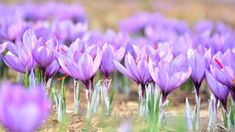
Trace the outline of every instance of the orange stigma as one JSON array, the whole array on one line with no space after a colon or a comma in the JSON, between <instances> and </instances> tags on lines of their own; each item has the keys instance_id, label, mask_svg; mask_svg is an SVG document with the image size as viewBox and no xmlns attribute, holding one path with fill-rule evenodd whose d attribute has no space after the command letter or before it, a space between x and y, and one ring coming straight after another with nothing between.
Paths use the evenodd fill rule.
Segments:
<instances>
[{"instance_id":1,"label":"orange stigma","mask_svg":"<svg viewBox=\"0 0 235 132\"><path fill-rule=\"evenodd\" d=\"M235 83L235 78L234 76L232 82Z\"/></svg>"}]
</instances>

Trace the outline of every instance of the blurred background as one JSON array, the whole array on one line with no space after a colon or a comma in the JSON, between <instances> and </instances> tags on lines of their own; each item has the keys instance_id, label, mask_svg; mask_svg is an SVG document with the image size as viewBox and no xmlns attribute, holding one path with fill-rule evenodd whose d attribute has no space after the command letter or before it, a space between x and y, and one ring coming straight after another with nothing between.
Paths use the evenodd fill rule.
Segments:
<instances>
[{"instance_id":1,"label":"blurred background","mask_svg":"<svg viewBox=\"0 0 235 132\"><path fill-rule=\"evenodd\" d=\"M233 15L235 11L235 0L163 0L165 1L157 0L54 0L53 2L63 2L71 4L74 3L80 3L85 9L88 16L91 29L100 30L107 30L107 28L117 29L117 26L120 20L126 17L142 11L159 12L167 17L181 19L185 20L191 25L196 22L200 20L209 19L213 21L223 22L230 25L235 26L235 16ZM11 4L41 3L50 2L47 0L1 0L2 3Z\"/></svg>"}]
</instances>

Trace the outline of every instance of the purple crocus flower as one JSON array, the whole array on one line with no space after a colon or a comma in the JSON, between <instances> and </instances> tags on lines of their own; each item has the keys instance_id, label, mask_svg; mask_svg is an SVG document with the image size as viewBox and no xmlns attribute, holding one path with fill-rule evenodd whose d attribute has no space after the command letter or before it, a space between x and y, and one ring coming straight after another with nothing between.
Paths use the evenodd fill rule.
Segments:
<instances>
[{"instance_id":1,"label":"purple crocus flower","mask_svg":"<svg viewBox=\"0 0 235 132\"><path fill-rule=\"evenodd\" d=\"M7 48L9 50L5 56L3 58L4 61L7 66L16 71L24 73L27 71L31 71L34 67L34 62L33 57L31 53L31 50L26 45L22 44L14 44L10 42L9 41Z\"/></svg>"},{"instance_id":2,"label":"purple crocus flower","mask_svg":"<svg viewBox=\"0 0 235 132\"><path fill-rule=\"evenodd\" d=\"M68 75L75 78L76 79L81 81L86 87L88 90L90 81L93 81L93 78L95 74L98 70L100 66L102 57L102 51L98 48L91 48L87 47L89 48L82 53L80 50L76 50L70 55L64 56L66 55L60 54L58 57L58 61L63 71ZM67 52L72 52L70 51L69 51ZM93 85L93 82L92 83Z\"/></svg>"},{"instance_id":3,"label":"purple crocus flower","mask_svg":"<svg viewBox=\"0 0 235 132\"><path fill-rule=\"evenodd\" d=\"M109 77L111 73L114 69L113 59L114 60L115 60L119 62L121 61L124 56L125 52L125 48L122 47L116 50L114 48L112 45L105 43L102 48L102 54L103 54L101 63L100 68L100 69L103 74L105 78L109 78Z\"/></svg>"},{"instance_id":4,"label":"purple crocus flower","mask_svg":"<svg viewBox=\"0 0 235 132\"><path fill-rule=\"evenodd\" d=\"M149 71L154 82L158 85L161 90L162 94L162 99L163 103L166 99L169 93L177 88L188 79L192 71L187 59L185 55L181 54L182 55L179 55L175 58L169 62L162 60L159 62L157 66L154 66L154 62L153 62L150 57L149 62Z\"/></svg>"},{"instance_id":5,"label":"purple crocus flower","mask_svg":"<svg viewBox=\"0 0 235 132\"><path fill-rule=\"evenodd\" d=\"M5 56L3 58L4 62L11 68L19 72L25 73L27 71L31 71L34 67L34 60L32 54L32 50L37 46L38 42L37 38L35 34L32 30L28 30L24 33L23 38L23 43L19 41L16 41L15 45L14 43L8 42L7 47L8 51L9 50Z\"/></svg>"},{"instance_id":6,"label":"purple crocus flower","mask_svg":"<svg viewBox=\"0 0 235 132\"><path fill-rule=\"evenodd\" d=\"M50 102L46 96L43 88L42 85L33 87L28 89L21 85L5 83L1 85L0 96L0 120L1 122L7 130L12 132L27 131L35 131L43 122L47 117L50 109Z\"/></svg>"},{"instance_id":7,"label":"purple crocus flower","mask_svg":"<svg viewBox=\"0 0 235 132\"><path fill-rule=\"evenodd\" d=\"M32 52L34 59L38 65L41 69L43 73L43 77L51 77L58 71L60 67L58 61L57 63L56 54L58 46L58 44L56 40L50 39L52 40L50 40L46 42L41 41L41 45L33 50Z\"/></svg>"},{"instance_id":8,"label":"purple crocus flower","mask_svg":"<svg viewBox=\"0 0 235 132\"><path fill-rule=\"evenodd\" d=\"M52 63L55 59L56 58L55 55L57 45L58 45L56 41L51 39L52 40L50 40L46 42L42 42L41 46L38 47L33 50L33 53L32 53L35 60L39 67L43 69L47 69L45 68Z\"/></svg>"},{"instance_id":9,"label":"purple crocus flower","mask_svg":"<svg viewBox=\"0 0 235 132\"><path fill-rule=\"evenodd\" d=\"M227 98L230 90L228 86L224 85L216 80L211 74L210 72L206 71L206 77L210 88L212 92L218 101L219 100L221 102L225 110L227 111Z\"/></svg>"},{"instance_id":10,"label":"purple crocus flower","mask_svg":"<svg viewBox=\"0 0 235 132\"><path fill-rule=\"evenodd\" d=\"M210 49L205 51L203 51L202 47L199 46L198 48L193 50L194 49L189 49L187 53L190 66L191 66L192 70L191 76L196 90L197 96L199 96L199 90L202 82L205 76L205 72L208 67L209 67L211 56L211 51Z\"/></svg>"},{"instance_id":11,"label":"purple crocus flower","mask_svg":"<svg viewBox=\"0 0 235 132\"><path fill-rule=\"evenodd\" d=\"M148 56L145 52L141 52L141 50L136 50L135 49L135 54L134 58L129 52L125 57L125 67L119 62L115 60L114 59L114 64L117 69L124 75L133 80L139 85L141 85L142 91L142 97L144 96L145 86L148 83L152 81L148 68ZM139 52L137 53L136 53L137 51Z\"/></svg>"},{"instance_id":12,"label":"purple crocus flower","mask_svg":"<svg viewBox=\"0 0 235 132\"><path fill-rule=\"evenodd\" d=\"M212 74L218 81L227 86L230 87L233 100L235 100L235 70L235 64L233 63L235 60L235 53L233 53L229 48L224 54L221 52L219 52L215 55L214 55L212 63L210 66L210 69Z\"/></svg>"}]
</instances>

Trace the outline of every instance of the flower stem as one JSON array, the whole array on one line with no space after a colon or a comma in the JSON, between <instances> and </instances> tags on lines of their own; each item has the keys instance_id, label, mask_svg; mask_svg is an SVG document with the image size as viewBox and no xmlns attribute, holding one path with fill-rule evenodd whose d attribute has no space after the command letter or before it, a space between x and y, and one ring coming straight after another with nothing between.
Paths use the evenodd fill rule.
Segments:
<instances>
[{"instance_id":1,"label":"flower stem","mask_svg":"<svg viewBox=\"0 0 235 132\"><path fill-rule=\"evenodd\" d=\"M78 110L80 102L80 92L79 83L75 78L74 80L74 114L78 114Z\"/></svg>"},{"instance_id":2,"label":"flower stem","mask_svg":"<svg viewBox=\"0 0 235 132\"><path fill-rule=\"evenodd\" d=\"M138 88L139 98L139 116L142 117L140 116L145 116L146 112L146 101L145 97L143 93L144 93L143 90L144 89L146 88L143 88L143 85L139 84Z\"/></svg>"},{"instance_id":3,"label":"flower stem","mask_svg":"<svg viewBox=\"0 0 235 132\"><path fill-rule=\"evenodd\" d=\"M111 80L106 78L105 80L104 78L103 84L101 88L101 95L102 109L102 113L104 113L108 115L111 115L111 108L113 96L114 94L113 95L113 91L112 89L111 94L109 94L110 92L110 88Z\"/></svg>"},{"instance_id":4,"label":"flower stem","mask_svg":"<svg viewBox=\"0 0 235 132\"><path fill-rule=\"evenodd\" d=\"M194 128L195 131L199 131L200 127L200 103L201 101L200 96L197 95L197 93L195 93L195 100L196 104L194 114L193 120Z\"/></svg>"}]
</instances>

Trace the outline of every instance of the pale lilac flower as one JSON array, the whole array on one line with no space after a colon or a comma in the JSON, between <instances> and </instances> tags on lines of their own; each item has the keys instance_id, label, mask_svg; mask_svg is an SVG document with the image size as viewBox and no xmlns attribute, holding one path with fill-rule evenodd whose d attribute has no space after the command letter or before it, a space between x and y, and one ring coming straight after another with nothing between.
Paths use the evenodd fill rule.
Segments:
<instances>
[{"instance_id":1,"label":"pale lilac flower","mask_svg":"<svg viewBox=\"0 0 235 132\"><path fill-rule=\"evenodd\" d=\"M176 89L189 78L190 75L192 70L185 55L181 54L182 55L179 55L175 58L169 62L168 62L164 60L160 61L157 66L154 66L154 60L149 59L149 71L154 82L158 85L161 90L162 94L162 101L164 102L166 99L168 94L172 91Z\"/></svg>"},{"instance_id":2,"label":"pale lilac flower","mask_svg":"<svg viewBox=\"0 0 235 132\"><path fill-rule=\"evenodd\" d=\"M119 62L114 60L114 64L117 69L124 75L133 80L139 85L141 85L142 89L142 96L144 96L145 86L148 83L152 81L152 79L149 72L148 67L148 60L149 56L144 52L139 49L138 51L136 46L135 55L132 56L129 52L125 57L125 62L124 66Z\"/></svg>"},{"instance_id":3,"label":"pale lilac flower","mask_svg":"<svg viewBox=\"0 0 235 132\"><path fill-rule=\"evenodd\" d=\"M198 97L199 95L199 90L202 82L205 77L205 72L209 66L211 59L211 50L205 50L200 46L196 49L189 49L187 53L188 58L189 62L190 67L191 65L192 71L191 75L196 91Z\"/></svg>"},{"instance_id":4,"label":"pale lilac flower","mask_svg":"<svg viewBox=\"0 0 235 132\"><path fill-rule=\"evenodd\" d=\"M31 50L26 45L22 44L14 44L9 42L7 47L9 51L7 53L3 58L4 61L6 65L16 71L24 73L27 71L31 71L34 67L34 62L33 57L31 53Z\"/></svg>"},{"instance_id":5,"label":"pale lilac flower","mask_svg":"<svg viewBox=\"0 0 235 132\"><path fill-rule=\"evenodd\" d=\"M235 64L233 63L235 60L235 53L233 53L229 48L224 54L221 52L219 52L215 55L214 56L212 62L210 66L210 70L212 74L218 81L227 86L230 87L232 96L235 101L235 68Z\"/></svg>"},{"instance_id":6,"label":"pale lilac flower","mask_svg":"<svg viewBox=\"0 0 235 132\"><path fill-rule=\"evenodd\" d=\"M228 86L224 85L216 80L211 74L211 72L210 74L207 70L206 75L207 81L209 85L209 87L216 98L216 99L220 101L226 111L227 111L227 98L230 90Z\"/></svg>"},{"instance_id":7,"label":"pale lilac flower","mask_svg":"<svg viewBox=\"0 0 235 132\"><path fill-rule=\"evenodd\" d=\"M102 59L100 67L100 69L103 74L105 78L109 78L109 77L111 73L114 69L115 68L113 62L113 60L115 60L119 62L121 61L124 56L125 52L125 48L122 47L118 49L114 49L114 47L110 44L105 43L102 48Z\"/></svg>"},{"instance_id":8,"label":"pale lilac flower","mask_svg":"<svg viewBox=\"0 0 235 132\"><path fill-rule=\"evenodd\" d=\"M86 87L88 90L89 82L89 81L93 81L93 78L95 74L98 70L100 66L102 57L102 51L98 48L89 48L82 52L78 48L77 50L71 51L72 49L71 48L69 52L68 50L67 56L65 56L62 54L61 53L58 57L58 61L61 67L66 74L76 79L81 81Z\"/></svg>"}]
</instances>

